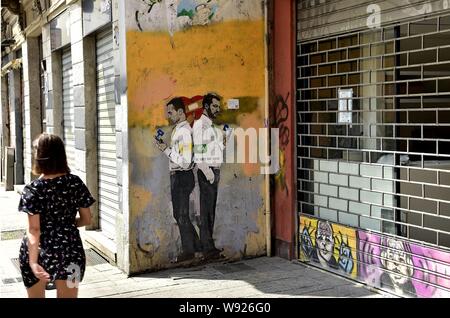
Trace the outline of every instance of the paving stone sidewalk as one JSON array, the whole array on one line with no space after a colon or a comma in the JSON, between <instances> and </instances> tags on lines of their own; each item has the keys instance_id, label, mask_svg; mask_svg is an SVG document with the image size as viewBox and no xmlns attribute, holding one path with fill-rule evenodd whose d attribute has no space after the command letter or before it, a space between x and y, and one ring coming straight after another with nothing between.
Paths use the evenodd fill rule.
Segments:
<instances>
[{"instance_id":1,"label":"paving stone sidewalk","mask_svg":"<svg viewBox=\"0 0 450 318\"><path fill-rule=\"evenodd\" d=\"M233 263L212 263L192 268L174 269L128 277L116 267L106 262L88 265L84 280L80 285L79 297L84 298L110 297L115 298L217 298L300 297L385 297L388 296L369 289L360 284L302 264L285 260L277 257L261 257L254 259L246 260ZM26 292L21 281L19 272L11 259L17 258L20 240L0 240L0 274L1 278L0 287L0 298L19 298L26 297ZM47 297L52 298L56 297L56 291L47 291Z\"/></svg>"},{"instance_id":2,"label":"paving stone sidewalk","mask_svg":"<svg viewBox=\"0 0 450 318\"><path fill-rule=\"evenodd\" d=\"M269 297L271 298L290 297L391 297L391 296L365 287L365 286L318 269L276 257L263 257L231 263L211 263L197 267L166 270L158 272L129 277L116 267L108 263L95 254L92 250L88 250L88 262L84 280L80 285L79 298L101 298L105 297L120 298L247 298ZM16 192L5 192L0 186L0 223L1 227L0 246L0 298L17 298L26 297L26 292L20 277L20 272L12 260L18 257L20 243L26 224L26 215L17 211L17 207L19 196ZM52 298L56 297L56 290L47 291L47 297Z\"/></svg>"}]
</instances>

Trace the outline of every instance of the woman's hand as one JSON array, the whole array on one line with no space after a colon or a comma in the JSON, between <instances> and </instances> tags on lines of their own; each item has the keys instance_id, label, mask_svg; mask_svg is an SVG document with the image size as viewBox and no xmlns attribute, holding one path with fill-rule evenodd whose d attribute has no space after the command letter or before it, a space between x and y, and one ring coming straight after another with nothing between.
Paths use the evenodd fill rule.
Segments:
<instances>
[{"instance_id":1,"label":"woman's hand","mask_svg":"<svg viewBox=\"0 0 450 318\"><path fill-rule=\"evenodd\" d=\"M29 265L34 275L40 280L46 281L46 282L50 281L50 275L44 270L42 266L41 266L37 263L33 263Z\"/></svg>"}]
</instances>

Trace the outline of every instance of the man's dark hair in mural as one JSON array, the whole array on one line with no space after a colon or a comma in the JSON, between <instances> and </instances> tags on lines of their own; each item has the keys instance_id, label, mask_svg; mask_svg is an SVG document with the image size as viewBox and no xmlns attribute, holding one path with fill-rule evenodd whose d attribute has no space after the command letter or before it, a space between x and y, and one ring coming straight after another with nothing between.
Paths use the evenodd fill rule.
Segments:
<instances>
[{"instance_id":1,"label":"man's dark hair in mural","mask_svg":"<svg viewBox=\"0 0 450 318\"><path fill-rule=\"evenodd\" d=\"M215 119L219 113L221 109L220 109L222 97L217 94L213 93L208 93L208 94L204 96L202 103L205 111L207 116L211 119Z\"/></svg>"},{"instance_id":2,"label":"man's dark hair in mural","mask_svg":"<svg viewBox=\"0 0 450 318\"><path fill-rule=\"evenodd\" d=\"M180 233L182 248L182 252L177 258L177 263L195 258L195 253L201 251L199 238L195 229L190 219L189 210L189 197L194 188L195 184L193 169L194 164L192 150L193 145L192 140L192 129L186 119L186 112L184 103L182 98L177 97L169 101L166 106L167 117L171 125L175 125L171 135L170 147L160 140L154 140L157 146L169 159L171 195L174 217L177 222Z\"/></svg>"},{"instance_id":3,"label":"man's dark hair in mural","mask_svg":"<svg viewBox=\"0 0 450 318\"><path fill-rule=\"evenodd\" d=\"M194 156L198 169L197 173L200 192L200 239L202 246L204 257L210 259L221 257L221 250L217 249L214 242L213 235L219 181L220 179L220 168L223 161L223 153L224 147L223 140L223 136L219 136L221 130L217 129L214 125L213 121L221 111L221 98L218 94L210 93L203 97L203 113L201 117L195 121L193 128L194 142Z\"/></svg>"},{"instance_id":4,"label":"man's dark hair in mural","mask_svg":"<svg viewBox=\"0 0 450 318\"><path fill-rule=\"evenodd\" d=\"M402 241L391 238L382 238L381 241L380 260L384 271L380 278L380 287L385 288L393 289L396 294L411 297L416 297L416 290L411 279L414 273L411 248L407 242Z\"/></svg>"}]
</instances>

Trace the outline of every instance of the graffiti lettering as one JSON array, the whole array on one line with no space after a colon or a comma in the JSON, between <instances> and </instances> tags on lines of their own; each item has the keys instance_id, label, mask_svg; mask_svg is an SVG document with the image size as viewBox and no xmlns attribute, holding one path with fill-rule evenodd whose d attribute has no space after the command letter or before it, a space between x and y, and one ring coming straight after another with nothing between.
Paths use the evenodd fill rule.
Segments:
<instances>
[{"instance_id":1,"label":"graffiti lettering","mask_svg":"<svg viewBox=\"0 0 450 318\"><path fill-rule=\"evenodd\" d=\"M352 251L349 245L349 240L348 236L346 236L346 240L344 240L344 236L343 234L339 232L339 237L336 238L339 248L339 257L338 261L339 267L347 273L351 273L353 269L354 264L353 260Z\"/></svg>"},{"instance_id":2,"label":"graffiti lettering","mask_svg":"<svg viewBox=\"0 0 450 318\"><path fill-rule=\"evenodd\" d=\"M301 247L306 256L306 257L311 258L311 256L314 250L313 242L311 237L312 233L311 223L309 223L309 225L303 229L301 237Z\"/></svg>"},{"instance_id":3,"label":"graffiti lettering","mask_svg":"<svg viewBox=\"0 0 450 318\"><path fill-rule=\"evenodd\" d=\"M148 6L148 10L146 12L142 13L140 13L137 9L135 12L135 18L136 24L141 32L142 31L143 31L140 21L141 16L148 15L150 14L155 4L160 3L163 1L161 0L141 0Z\"/></svg>"},{"instance_id":4,"label":"graffiti lettering","mask_svg":"<svg viewBox=\"0 0 450 318\"><path fill-rule=\"evenodd\" d=\"M289 143L290 138L289 133L289 128L285 124L289 117L289 110L287 102L290 94L288 93L285 99L281 95L277 95L274 108L275 112L275 118L273 126L280 129L280 144L284 150Z\"/></svg>"},{"instance_id":5,"label":"graffiti lettering","mask_svg":"<svg viewBox=\"0 0 450 318\"><path fill-rule=\"evenodd\" d=\"M289 196L289 191L286 180L286 149L290 141L290 132L289 127L285 124L289 117L289 108L287 103L290 95L288 91L286 98L280 95L276 96L274 107L274 118L273 127L279 128L280 152L280 168L279 173L275 176L275 180L281 189Z\"/></svg>"}]
</instances>

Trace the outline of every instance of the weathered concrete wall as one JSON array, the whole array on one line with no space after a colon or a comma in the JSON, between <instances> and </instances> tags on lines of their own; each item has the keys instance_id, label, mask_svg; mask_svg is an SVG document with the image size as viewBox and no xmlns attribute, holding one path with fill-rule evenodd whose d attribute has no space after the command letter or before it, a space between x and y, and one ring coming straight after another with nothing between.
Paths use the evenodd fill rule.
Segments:
<instances>
[{"instance_id":1,"label":"weathered concrete wall","mask_svg":"<svg viewBox=\"0 0 450 318\"><path fill-rule=\"evenodd\" d=\"M153 142L157 127L165 130L165 138L169 143L172 129L165 118L165 105L171 98L179 96L192 97L215 91L223 97L222 112L217 124L228 124L234 128L264 128L267 121L265 87L265 49L264 2L257 0L238 1L166 0L146 1L155 3L152 7L143 1L133 0L126 3L126 23L129 143L130 197L130 273L169 267L181 252L179 229L173 216L170 186L169 161L156 147ZM265 176L261 175L258 164L222 164L213 237L217 246L226 258L235 259L245 256L265 255ZM190 212L197 231L199 226L195 221L199 213L199 194L197 185L191 195ZM240 110L229 110L226 106L227 99L240 99Z\"/></svg>"}]
</instances>

